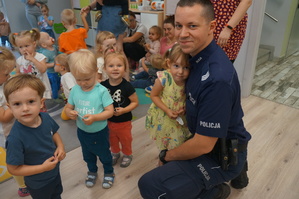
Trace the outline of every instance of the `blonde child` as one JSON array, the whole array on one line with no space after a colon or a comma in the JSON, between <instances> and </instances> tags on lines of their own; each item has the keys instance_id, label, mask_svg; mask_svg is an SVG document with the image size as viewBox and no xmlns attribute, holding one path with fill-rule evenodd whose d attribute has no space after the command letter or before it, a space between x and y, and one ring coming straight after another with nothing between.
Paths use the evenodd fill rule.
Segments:
<instances>
[{"instance_id":1,"label":"blonde child","mask_svg":"<svg viewBox=\"0 0 299 199\"><path fill-rule=\"evenodd\" d=\"M68 97L69 99L69 94L72 88L77 84L75 79L73 75L71 74L70 69L68 63L68 55L66 54L60 54L56 56L55 61L55 65L54 70L61 75L61 82L62 90L64 94L65 100L65 105L67 102ZM69 120L69 119L65 113L65 108L64 108L61 114L61 118L64 120Z\"/></svg>"},{"instance_id":2,"label":"blonde child","mask_svg":"<svg viewBox=\"0 0 299 199\"><path fill-rule=\"evenodd\" d=\"M66 155L62 141L57 131L59 128L58 124L50 117L48 113L39 112L43 105L43 92L45 91L45 87L42 81L38 78L28 74L20 74L8 80L4 87L4 93L9 107L16 120L8 136L6 144L7 150L6 160L8 171L13 175L20 176L24 176L25 182L33 199L42 198L60 198L63 189L59 172L59 162L63 160Z\"/></svg>"},{"instance_id":3,"label":"blonde child","mask_svg":"<svg viewBox=\"0 0 299 199\"><path fill-rule=\"evenodd\" d=\"M97 58L98 76L98 81L100 82L104 81L108 79L108 77L104 70L103 71L104 63L104 54L108 52L106 51L116 51L117 40L114 34L108 31L101 31L97 34L95 44L95 49Z\"/></svg>"},{"instance_id":4,"label":"blonde child","mask_svg":"<svg viewBox=\"0 0 299 199\"><path fill-rule=\"evenodd\" d=\"M75 85L71 90L65 110L68 117L76 121L77 127L77 133L79 141L80 141L84 160L87 164L88 169L87 176L85 180L85 185L88 187L92 187L95 185L98 174L97 159L98 156L104 168L104 176L102 184L102 187L107 189L112 187L114 180L114 170L112 166L112 158L110 150L109 137L109 133L107 125L107 119L113 116L114 109L113 106L113 101L107 89L97 82L97 73L96 56L90 51L85 49L81 49L69 55L69 65L72 73L75 78L78 85Z\"/></svg>"},{"instance_id":5,"label":"blonde child","mask_svg":"<svg viewBox=\"0 0 299 199\"><path fill-rule=\"evenodd\" d=\"M10 33L10 39L11 43L18 48L21 55L17 60L16 69L16 74L30 74L35 76L41 79L44 84L46 89L44 93L44 99L51 99L51 88L49 80L46 71L47 71L46 58L43 54L36 52L37 44L40 38L40 33L38 29L28 30L22 31L18 33ZM46 111L46 107L44 106L42 111Z\"/></svg>"},{"instance_id":6,"label":"blonde child","mask_svg":"<svg viewBox=\"0 0 299 199\"><path fill-rule=\"evenodd\" d=\"M13 124L15 120L11 111L8 107L5 98L3 91L3 86L6 81L10 78L10 74L13 70L16 64L14 54L13 56L12 52L5 48L1 47L0 48L0 123L0 142L1 140L0 147L6 148L5 147L5 142ZM30 194L25 184L23 176L13 176L17 183L19 187L18 192L19 197L24 197L30 195Z\"/></svg>"},{"instance_id":7,"label":"blonde child","mask_svg":"<svg viewBox=\"0 0 299 199\"><path fill-rule=\"evenodd\" d=\"M54 38L50 37L50 35L46 32L41 32L40 35L39 44L40 48L38 49L38 53L39 52L46 56L47 75L49 79L51 87L52 93L52 97L53 99L57 99L58 98L58 94L60 87L60 78L57 72L54 71L54 60L58 53L58 49L56 45L54 43Z\"/></svg>"},{"instance_id":8,"label":"blonde child","mask_svg":"<svg viewBox=\"0 0 299 199\"><path fill-rule=\"evenodd\" d=\"M147 52L145 56L147 62L150 63L150 57L151 55L160 53L160 39L162 35L162 28L158 26L154 25L156 26L152 26L149 30L149 37L150 42L145 44L145 49Z\"/></svg>"},{"instance_id":9,"label":"blonde child","mask_svg":"<svg viewBox=\"0 0 299 199\"><path fill-rule=\"evenodd\" d=\"M159 150L172 149L180 145L188 139L191 135L187 128L185 116L185 103L186 99L185 92L185 82L189 74L189 68L188 55L182 52L180 46L176 44L171 48L167 59L165 60L169 70L160 71L156 73L158 77L156 80L150 95L153 102L148 111L146 118L146 127L150 132L150 136L156 143Z\"/></svg>"},{"instance_id":10,"label":"blonde child","mask_svg":"<svg viewBox=\"0 0 299 199\"><path fill-rule=\"evenodd\" d=\"M111 96L112 96L114 108L114 116L108 119L109 136L111 149L113 160L113 165L115 165L120 157L120 152L124 153L120 166L124 168L130 166L132 159L132 133L131 135L132 125L131 121L132 119L132 115L131 111L138 106L138 98L135 90L130 83L123 78L124 75L128 66L126 58L124 54L116 52L109 52L105 57L105 65L104 69L109 77L109 79L101 83L109 90Z\"/></svg>"},{"instance_id":11,"label":"blonde child","mask_svg":"<svg viewBox=\"0 0 299 199\"><path fill-rule=\"evenodd\" d=\"M80 49L87 49L86 45L85 40L88 36L88 34L89 26L86 20L86 16L87 16L86 12L82 12L81 15L81 19L83 23L84 28L76 28L76 17L74 11L71 9L64 9L61 14L61 21L64 26L67 30L66 32L61 33L60 37L58 38L59 50L60 52L70 54Z\"/></svg>"},{"instance_id":12,"label":"blonde child","mask_svg":"<svg viewBox=\"0 0 299 199\"><path fill-rule=\"evenodd\" d=\"M42 4L41 6L41 10L42 14L39 18L39 20L38 25L39 25L42 32L45 32L49 34L52 38L56 39L54 34L53 29L52 27L54 23L54 19L53 16L49 16L49 9L47 5L46 4Z\"/></svg>"}]
</instances>

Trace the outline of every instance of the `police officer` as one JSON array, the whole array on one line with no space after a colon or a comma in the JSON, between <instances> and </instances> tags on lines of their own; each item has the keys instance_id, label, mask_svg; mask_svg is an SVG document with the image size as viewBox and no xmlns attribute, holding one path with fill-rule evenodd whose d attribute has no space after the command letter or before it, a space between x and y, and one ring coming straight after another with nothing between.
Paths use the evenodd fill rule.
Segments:
<instances>
[{"instance_id":1,"label":"police officer","mask_svg":"<svg viewBox=\"0 0 299 199\"><path fill-rule=\"evenodd\" d=\"M213 5L210 0L179 0L175 13L175 33L179 43L183 51L191 56L190 63L190 75L186 84L186 93L187 97L186 108L188 127L190 131L194 136L178 147L168 151L165 150L161 152L159 158L165 164L143 175L140 179L138 183L141 195L146 199L162 198L169 199L220 198L220 199L229 197L230 189L226 183L237 176L243 168L247 158L247 144L251 136L245 129L242 118L243 114L240 99L240 86L237 74L231 62L223 51L216 43L213 38L213 34L216 24L214 17Z\"/></svg>"}]
</instances>

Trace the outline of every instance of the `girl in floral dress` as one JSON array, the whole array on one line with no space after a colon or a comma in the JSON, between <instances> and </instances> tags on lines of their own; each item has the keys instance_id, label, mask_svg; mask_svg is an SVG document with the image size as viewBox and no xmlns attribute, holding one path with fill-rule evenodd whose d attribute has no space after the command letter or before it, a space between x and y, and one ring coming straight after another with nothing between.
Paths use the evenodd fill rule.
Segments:
<instances>
[{"instance_id":1,"label":"girl in floral dress","mask_svg":"<svg viewBox=\"0 0 299 199\"><path fill-rule=\"evenodd\" d=\"M146 118L146 127L150 132L150 136L156 143L159 150L172 149L184 143L191 135L187 127L185 115L185 103L186 99L185 90L185 82L189 74L189 68L188 55L183 53L177 44L167 51L165 62L167 66L168 70L160 71L157 72L158 79L157 77L150 96L153 102L148 111Z\"/></svg>"}]
</instances>

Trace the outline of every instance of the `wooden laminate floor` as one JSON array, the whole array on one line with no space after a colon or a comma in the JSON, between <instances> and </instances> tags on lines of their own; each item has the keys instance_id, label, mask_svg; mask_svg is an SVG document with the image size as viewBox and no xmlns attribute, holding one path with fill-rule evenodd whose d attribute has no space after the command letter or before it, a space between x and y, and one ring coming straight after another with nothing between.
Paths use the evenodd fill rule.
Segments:
<instances>
[{"instance_id":1,"label":"wooden laminate floor","mask_svg":"<svg viewBox=\"0 0 299 199\"><path fill-rule=\"evenodd\" d=\"M242 99L242 102L245 114L244 121L248 130L252 135L252 139L249 145L249 155L248 153L250 183L248 187L242 190L233 190L228 199L299 199L299 193L298 184L299 180L299 125L298 121L299 115L299 110L254 96ZM147 133L144 128L144 117L133 122L133 135L134 139L133 144L134 158L131 166L127 168L120 168L118 164L115 168L116 177L115 183L111 189L106 190L101 188L102 168L99 169L99 179L94 188L86 188L84 184L84 180L86 173L86 166L82 158L80 147L68 153L66 158L61 164L61 173L64 189L62 197L65 199L141 199L137 185L138 180L142 174L156 167L158 150L154 144L149 138ZM0 198L7 199L11 199L18 198L16 184L12 179L0 185Z\"/></svg>"}]
</instances>

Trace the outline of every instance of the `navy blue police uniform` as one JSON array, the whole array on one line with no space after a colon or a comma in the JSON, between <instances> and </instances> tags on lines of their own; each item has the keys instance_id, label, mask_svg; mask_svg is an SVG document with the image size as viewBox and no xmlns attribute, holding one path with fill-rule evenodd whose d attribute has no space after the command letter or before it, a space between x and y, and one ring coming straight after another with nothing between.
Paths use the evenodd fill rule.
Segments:
<instances>
[{"instance_id":1,"label":"navy blue police uniform","mask_svg":"<svg viewBox=\"0 0 299 199\"><path fill-rule=\"evenodd\" d=\"M240 100L241 96L240 91L240 86L237 74L232 64L222 49L213 40L207 47L195 56L190 59L190 74L186 84L186 93L187 97L186 106L186 111L189 131L194 134L197 133L205 136L230 139L237 139L240 145L246 145L252 136L245 129L242 118L243 112ZM190 160L180 161L172 161L145 174L139 181L139 188L142 196L146 199L154 198L177 199L182 198L186 199L203 198L213 198L213 194L217 193L215 185L228 181L236 177L241 171L247 158L247 149L237 153L238 161L236 165L229 165L226 171L221 168L221 163L217 157L209 153Z\"/></svg>"}]
</instances>

